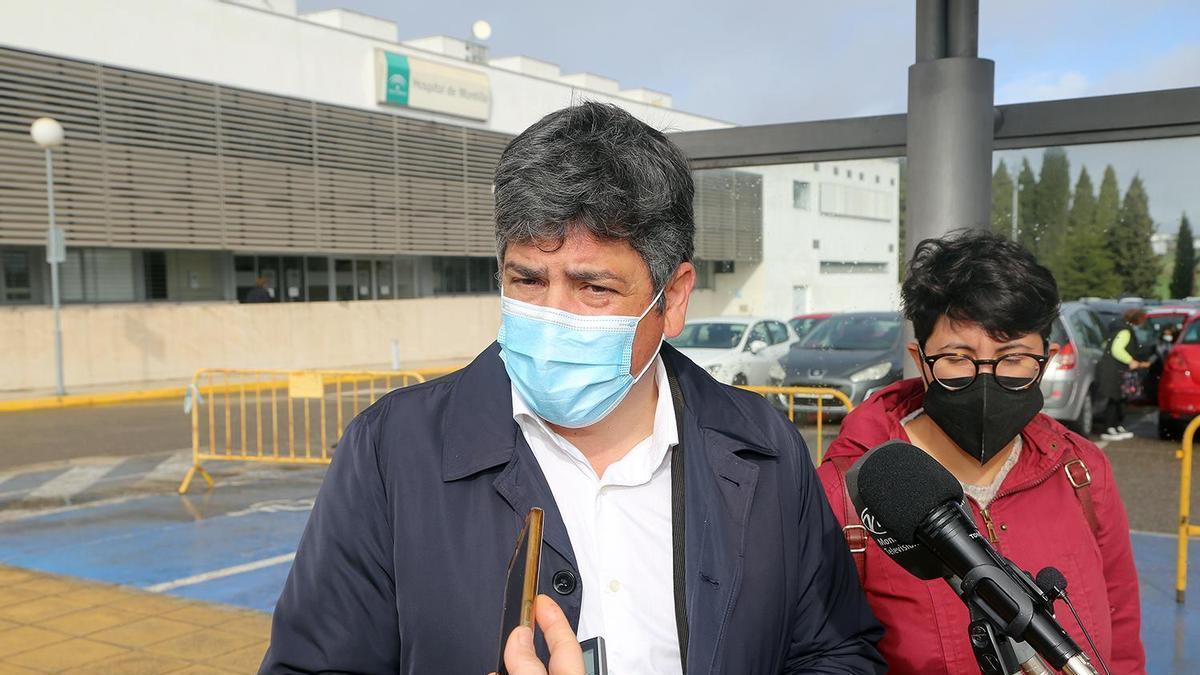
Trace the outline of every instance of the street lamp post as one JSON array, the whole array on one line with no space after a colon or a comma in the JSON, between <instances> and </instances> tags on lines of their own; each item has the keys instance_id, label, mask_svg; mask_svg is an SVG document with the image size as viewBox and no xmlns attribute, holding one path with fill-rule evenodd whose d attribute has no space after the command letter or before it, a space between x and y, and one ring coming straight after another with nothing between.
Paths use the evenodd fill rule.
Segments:
<instances>
[{"instance_id":1,"label":"street lamp post","mask_svg":"<svg viewBox=\"0 0 1200 675\"><path fill-rule=\"evenodd\" d=\"M55 215L52 150L62 145L65 135L62 125L56 119L44 117L35 120L31 126L30 132L33 139L45 151L48 207L47 260L51 268L51 289L54 324L54 342L56 377L56 391L59 396L65 395L63 370L62 341L60 311L59 263L65 262L65 238L63 232L56 226Z\"/></svg>"}]
</instances>

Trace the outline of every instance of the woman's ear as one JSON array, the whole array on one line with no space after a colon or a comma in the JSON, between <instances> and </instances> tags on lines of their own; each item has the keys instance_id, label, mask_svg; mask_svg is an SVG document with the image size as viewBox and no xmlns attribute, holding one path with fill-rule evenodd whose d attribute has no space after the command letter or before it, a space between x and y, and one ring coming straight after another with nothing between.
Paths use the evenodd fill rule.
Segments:
<instances>
[{"instance_id":1,"label":"woman's ear","mask_svg":"<svg viewBox=\"0 0 1200 675\"><path fill-rule=\"evenodd\" d=\"M930 376L927 365L923 360L918 343L914 340L907 345L907 350L912 360L921 376L924 383L928 387Z\"/></svg>"}]
</instances>

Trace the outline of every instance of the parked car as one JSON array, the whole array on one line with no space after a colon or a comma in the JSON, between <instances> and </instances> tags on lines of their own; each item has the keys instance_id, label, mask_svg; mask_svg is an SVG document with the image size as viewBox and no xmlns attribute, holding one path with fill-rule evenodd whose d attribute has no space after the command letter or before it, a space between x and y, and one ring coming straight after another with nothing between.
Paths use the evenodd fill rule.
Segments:
<instances>
[{"instance_id":1,"label":"parked car","mask_svg":"<svg viewBox=\"0 0 1200 675\"><path fill-rule=\"evenodd\" d=\"M827 319L833 316L833 313L815 313L801 315L794 317L788 321L789 326L793 329L799 339L803 339L817 327Z\"/></svg>"},{"instance_id":2,"label":"parked car","mask_svg":"<svg viewBox=\"0 0 1200 675\"><path fill-rule=\"evenodd\" d=\"M680 335L667 341L699 365L705 368L720 382L735 385L769 385L769 371L797 340L794 331L783 321L760 317L716 317L687 321Z\"/></svg>"},{"instance_id":3,"label":"parked car","mask_svg":"<svg viewBox=\"0 0 1200 675\"><path fill-rule=\"evenodd\" d=\"M1050 340L1060 345L1060 351L1047 366L1041 385L1044 401L1043 413L1063 422L1082 435L1087 436L1092 432L1094 416L1102 402L1096 398L1095 385L1096 372L1107 336L1105 328L1098 316L1085 303L1069 302L1062 305L1060 315L1052 326Z\"/></svg>"},{"instance_id":4,"label":"parked car","mask_svg":"<svg viewBox=\"0 0 1200 675\"><path fill-rule=\"evenodd\" d=\"M1167 354L1158 390L1158 431L1160 438L1166 439L1178 436L1188 422L1200 412L1200 316L1192 316L1185 323L1179 338Z\"/></svg>"},{"instance_id":5,"label":"parked car","mask_svg":"<svg viewBox=\"0 0 1200 675\"><path fill-rule=\"evenodd\" d=\"M1142 326L1138 336L1143 346L1143 353L1135 356L1151 362L1150 367L1142 373L1144 396L1141 402L1157 406L1159 388L1167 354L1173 344L1164 339L1164 331L1168 328L1173 328L1177 337L1187 319L1200 313L1200 309L1193 307L1173 303L1147 310L1147 322Z\"/></svg>"},{"instance_id":6,"label":"parked car","mask_svg":"<svg viewBox=\"0 0 1200 675\"><path fill-rule=\"evenodd\" d=\"M900 314L892 312L882 313L848 313L835 315L825 320L806 337L791 348L772 378L775 383L790 386L833 388L847 395L856 407L872 393L902 378L904 361L907 357ZM797 396L793 407L797 412L816 412L816 399ZM835 414L846 412L839 400L828 397L822 403L823 409ZM786 399L776 403L786 409Z\"/></svg>"}]
</instances>

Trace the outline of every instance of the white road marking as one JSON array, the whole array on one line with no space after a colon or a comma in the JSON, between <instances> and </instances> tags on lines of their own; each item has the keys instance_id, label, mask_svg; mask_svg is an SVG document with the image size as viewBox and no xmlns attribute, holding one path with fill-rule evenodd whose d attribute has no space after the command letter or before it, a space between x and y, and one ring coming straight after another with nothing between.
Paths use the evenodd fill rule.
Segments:
<instances>
[{"instance_id":1,"label":"white road marking","mask_svg":"<svg viewBox=\"0 0 1200 675\"><path fill-rule=\"evenodd\" d=\"M283 555L219 569L183 578L146 587L144 590L156 593L166 592L177 588L199 584L212 580L286 563L290 563L295 558L296 552Z\"/></svg>"},{"instance_id":2,"label":"white road marking","mask_svg":"<svg viewBox=\"0 0 1200 675\"><path fill-rule=\"evenodd\" d=\"M121 459L105 463L74 466L65 472L43 483L25 496L25 500L54 499L67 499L85 490L108 473L116 466L125 460Z\"/></svg>"},{"instance_id":3,"label":"white road marking","mask_svg":"<svg viewBox=\"0 0 1200 675\"><path fill-rule=\"evenodd\" d=\"M138 483L167 482L180 482L193 463L191 450L181 450L172 454L145 475Z\"/></svg>"}]
</instances>

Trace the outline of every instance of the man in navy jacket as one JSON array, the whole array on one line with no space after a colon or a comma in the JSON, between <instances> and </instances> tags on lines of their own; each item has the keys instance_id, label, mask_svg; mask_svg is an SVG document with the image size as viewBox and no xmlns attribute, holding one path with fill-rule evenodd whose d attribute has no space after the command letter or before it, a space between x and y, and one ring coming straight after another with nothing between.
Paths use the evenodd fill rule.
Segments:
<instances>
[{"instance_id":1,"label":"man in navy jacket","mask_svg":"<svg viewBox=\"0 0 1200 675\"><path fill-rule=\"evenodd\" d=\"M723 385L661 340L680 333L694 281L692 183L685 160L664 136L616 107L587 103L551 114L512 141L496 173L496 219L503 299L500 338L460 372L386 395L354 420L340 441L277 607L262 673L486 673L496 668L506 567L525 514L535 505L546 511L539 591L556 600L581 638L605 632L612 663L628 664L622 673L870 673L885 669L875 647L882 632L867 606L841 530L829 509L801 437L788 421L756 395ZM615 475L634 476L611 494L641 507L598 521L578 489ZM589 582L610 563L637 571L626 586L644 589L615 601L618 582L600 587ZM667 630L627 630L647 617L661 618Z\"/></svg>"}]
</instances>

